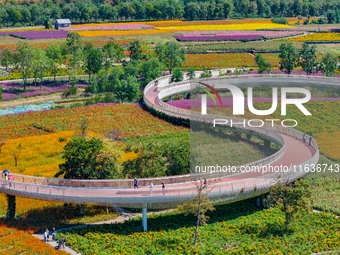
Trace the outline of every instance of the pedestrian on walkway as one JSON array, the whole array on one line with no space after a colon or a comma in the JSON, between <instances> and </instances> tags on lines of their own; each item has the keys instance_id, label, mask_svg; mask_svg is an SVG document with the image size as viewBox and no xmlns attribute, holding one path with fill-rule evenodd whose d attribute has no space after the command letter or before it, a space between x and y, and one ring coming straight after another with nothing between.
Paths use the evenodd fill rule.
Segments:
<instances>
[{"instance_id":1,"label":"pedestrian on walkway","mask_svg":"<svg viewBox=\"0 0 340 255\"><path fill-rule=\"evenodd\" d=\"M44 236L44 241L47 242L48 240L48 230L46 227L46 229L43 236Z\"/></svg>"},{"instance_id":2,"label":"pedestrian on walkway","mask_svg":"<svg viewBox=\"0 0 340 255\"><path fill-rule=\"evenodd\" d=\"M165 194L165 185L162 181L162 192L164 196Z\"/></svg>"},{"instance_id":3,"label":"pedestrian on walkway","mask_svg":"<svg viewBox=\"0 0 340 255\"><path fill-rule=\"evenodd\" d=\"M134 188L137 188L138 190L138 181L136 177L134 179Z\"/></svg>"},{"instance_id":4,"label":"pedestrian on walkway","mask_svg":"<svg viewBox=\"0 0 340 255\"><path fill-rule=\"evenodd\" d=\"M204 178L204 182L203 183L205 187L207 183L207 182L206 178Z\"/></svg>"},{"instance_id":5,"label":"pedestrian on walkway","mask_svg":"<svg viewBox=\"0 0 340 255\"><path fill-rule=\"evenodd\" d=\"M63 236L62 240L63 242L63 249L65 249L66 245L66 239L64 235Z\"/></svg>"},{"instance_id":6,"label":"pedestrian on walkway","mask_svg":"<svg viewBox=\"0 0 340 255\"><path fill-rule=\"evenodd\" d=\"M52 241L56 241L56 233L57 233L55 229L56 228L53 228L52 233Z\"/></svg>"},{"instance_id":7,"label":"pedestrian on walkway","mask_svg":"<svg viewBox=\"0 0 340 255\"><path fill-rule=\"evenodd\" d=\"M153 190L153 183L151 181L150 186L150 195L153 195L152 188Z\"/></svg>"},{"instance_id":8,"label":"pedestrian on walkway","mask_svg":"<svg viewBox=\"0 0 340 255\"><path fill-rule=\"evenodd\" d=\"M310 134L309 141L309 146L311 146L312 136Z\"/></svg>"}]
</instances>

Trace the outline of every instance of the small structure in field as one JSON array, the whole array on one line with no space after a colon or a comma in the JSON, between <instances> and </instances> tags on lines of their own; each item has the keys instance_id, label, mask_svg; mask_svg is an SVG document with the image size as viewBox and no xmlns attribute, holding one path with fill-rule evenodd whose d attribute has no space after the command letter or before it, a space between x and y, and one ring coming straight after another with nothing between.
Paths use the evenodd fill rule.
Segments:
<instances>
[{"instance_id":1,"label":"small structure in field","mask_svg":"<svg viewBox=\"0 0 340 255\"><path fill-rule=\"evenodd\" d=\"M57 30L64 28L71 28L71 23L70 19L56 19L55 24L55 29L59 29Z\"/></svg>"}]
</instances>

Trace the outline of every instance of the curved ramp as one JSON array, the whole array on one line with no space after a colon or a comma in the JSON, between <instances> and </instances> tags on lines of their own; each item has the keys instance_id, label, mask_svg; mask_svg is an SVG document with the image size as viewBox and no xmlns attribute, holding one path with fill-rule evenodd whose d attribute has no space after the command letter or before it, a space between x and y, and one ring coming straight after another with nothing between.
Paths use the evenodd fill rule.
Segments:
<instances>
[{"instance_id":1,"label":"curved ramp","mask_svg":"<svg viewBox=\"0 0 340 255\"><path fill-rule=\"evenodd\" d=\"M90 203L102 205L111 205L132 208L169 208L193 199L196 195L196 188L192 175L187 175L139 180L140 189L133 189L133 180L74 180L54 179L14 175L14 181L6 181L0 174L0 192L18 196L47 200L78 203ZM258 136L280 144L282 148L275 154L261 160L247 164L247 166L271 166L274 170L275 166L285 166L291 169L286 172L270 170L266 173L246 172L229 175L222 173L209 174L205 176L208 180L208 185L215 185L209 196L214 203L228 203L251 197L265 192L276 182L277 178L282 178L293 180L305 175L306 171L299 171L299 169L311 164L317 164L319 157L319 148L314 140L311 146L302 141L303 133L292 129L277 127L272 129L268 128L239 128L240 132L255 132ZM165 76L149 83L144 91L144 103L149 107L173 116L184 118L190 118L188 111L167 105L161 100L164 96L183 92L188 90L187 81L169 84L169 76ZM216 116L206 115L206 117L198 116L192 116L199 121L209 122ZM251 76L252 79L267 79L269 76ZM219 82L224 82L224 78L210 78ZM332 82L325 79L326 86L333 86ZM164 193L161 187L163 181L166 187ZM154 185L153 190L148 187L151 181ZM213 183L212 179L219 179L218 183ZM276 80L281 77L269 77ZM245 76L241 79L250 79ZM199 79L206 81L210 79ZM309 81L309 77L304 79ZM292 169L294 165L296 170Z\"/></svg>"}]
</instances>

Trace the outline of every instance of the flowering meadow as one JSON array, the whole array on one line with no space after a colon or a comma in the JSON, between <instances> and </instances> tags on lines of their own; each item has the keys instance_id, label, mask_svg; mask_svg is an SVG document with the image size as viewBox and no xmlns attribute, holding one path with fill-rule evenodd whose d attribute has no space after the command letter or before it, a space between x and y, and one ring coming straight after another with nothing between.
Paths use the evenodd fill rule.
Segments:
<instances>
[{"instance_id":1,"label":"flowering meadow","mask_svg":"<svg viewBox=\"0 0 340 255\"><path fill-rule=\"evenodd\" d=\"M63 131L44 135L31 136L20 138L6 140L6 145L2 147L0 162L0 169L9 169L13 173L31 176L37 176L51 178L59 171L59 164L63 163L62 154L63 149L67 142L75 135L75 131ZM126 152L120 160L122 162L136 158L137 154L133 152ZM17 167L14 163L13 153L17 153L19 156ZM97 137L101 135L91 132L89 135ZM20 149L17 148L20 144Z\"/></svg>"},{"instance_id":2,"label":"flowering meadow","mask_svg":"<svg viewBox=\"0 0 340 255\"><path fill-rule=\"evenodd\" d=\"M33 40L38 39L49 39L66 38L68 33L67 31L55 30L40 30L36 31L22 31L0 32L0 36L6 35L10 35L19 37Z\"/></svg>"},{"instance_id":3,"label":"flowering meadow","mask_svg":"<svg viewBox=\"0 0 340 255\"><path fill-rule=\"evenodd\" d=\"M79 35L83 36L84 37L88 37L107 36L112 36L131 35L136 35L153 34L157 34L168 33L172 31L170 30L151 30L147 29L149 30L125 30L121 31L113 30L105 30L85 31L77 31Z\"/></svg>"},{"instance_id":4,"label":"flowering meadow","mask_svg":"<svg viewBox=\"0 0 340 255\"><path fill-rule=\"evenodd\" d=\"M63 28L64 30L71 31L83 31L90 30L88 31L101 30L135 30L150 29L154 27L152 26L147 24L141 23L134 24L128 23L108 23L104 24L103 23L99 24L89 24L86 26L83 25L81 26L74 25L70 28Z\"/></svg>"},{"instance_id":5,"label":"flowering meadow","mask_svg":"<svg viewBox=\"0 0 340 255\"><path fill-rule=\"evenodd\" d=\"M64 255L69 254L64 251L57 251L51 246L43 242L36 238L31 236L29 232L27 232L8 227L4 225L0 224L0 250L1 254L13 255L18 254L27 254L44 255L48 254L55 255Z\"/></svg>"},{"instance_id":6,"label":"flowering meadow","mask_svg":"<svg viewBox=\"0 0 340 255\"><path fill-rule=\"evenodd\" d=\"M116 128L120 131L123 137L127 137L163 133L161 134L189 130L183 127L174 126L165 121L155 117L148 112L143 110L139 105L129 104L100 104L92 106L34 112L23 114L9 115L0 117L0 138L17 138L38 135L42 135L51 132L78 130L80 124L79 119L84 118L88 119L89 130L96 133L103 134Z\"/></svg>"},{"instance_id":7,"label":"flowering meadow","mask_svg":"<svg viewBox=\"0 0 340 255\"><path fill-rule=\"evenodd\" d=\"M210 218L207 225L199 227L201 241L197 246L192 245L195 229L195 217L176 211L160 215L148 215L149 232L135 232L141 229L141 218L131 220L122 224L95 226L84 229L74 229L66 232L66 237L72 247L77 251L85 255L93 254L201 254L307 254L328 250L333 250L340 246L340 234L338 230L340 226L340 220L334 216L323 213L308 213L300 211L296 221L290 226L291 230L288 234L284 232L284 215L277 209L258 210L255 205L255 200L250 199L227 205L217 206L215 211L206 213Z\"/></svg>"},{"instance_id":8,"label":"flowering meadow","mask_svg":"<svg viewBox=\"0 0 340 255\"><path fill-rule=\"evenodd\" d=\"M84 210L85 216L79 215L79 205L69 205L65 206L64 203L59 202L45 201L38 200L20 197L16 197L16 220L12 221L7 220L4 218L0 218L0 225L4 225L31 232L40 233L44 231L46 227L50 229L53 227L60 228L73 226L81 224L85 224L114 219L120 215L110 207L108 215L105 207L89 204L84 206ZM7 199L5 194L0 194L0 216L5 216L7 209Z\"/></svg>"},{"instance_id":9,"label":"flowering meadow","mask_svg":"<svg viewBox=\"0 0 340 255\"><path fill-rule=\"evenodd\" d=\"M315 33L306 35L303 36L286 39L282 40L285 41L298 41L303 42L322 41L340 41L340 33Z\"/></svg>"},{"instance_id":10,"label":"flowering meadow","mask_svg":"<svg viewBox=\"0 0 340 255\"><path fill-rule=\"evenodd\" d=\"M259 35L254 35L256 34L252 35L228 35L208 36L174 36L176 40L181 41L251 41L262 40L262 37Z\"/></svg>"},{"instance_id":11,"label":"flowering meadow","mask_svg":"<svg viewBox=\"0 0 340 255\"><path fill-rule=\"evenodd\" d=\"M175 31L179 31L183 30L187 31L212 30L250 30L267 29L288 28L292 28L292 26L284 25L283 24L271 23L267 22L269 23L254 23L248 24L246 23L240 24L214 25L209 25L189 26L159 27L155 27L155 29L169 31L167 30Z\"/></svg>"},{"instance_id":12,"label":"flowering meadow","mask_svg":"<svg viewBox=\"0 0 340 255\"><path fill-rule=\"evenodd\" d=\"M234 36L255 35L259 35L267 39L285 37L294 36L302 34L304 34L298 31L235 31L221 30L213 31L215 30L211 30L207 31L176 31L176 34L180 34L182 36L188 37L211 36Z\"/></svg>"},{"instance_id":13,"label":"flowering meadow","mask_svg":"<svg viewBox=\"0 0 340 255\"><path fill-rule=\"evenodd\" d=\"M247 53L242 53L220 54L215 54L188 54L186 62L182 66L183 68L194 67L198 70L205 68L217 69L218 68L224 68L239 67L237 68L246 67L251 67L256 66L255 59L251 54Z\"/></svg>"},{"instance_id":14,"label":"flowering meadow","mask_svg":"<svg viewBox=\"0 0 340 255\"><path fill-rule=\"evenodd\" d=\"M8 84L0 83L0 87L4 88L3 96L3 100L5 100L14 99L18 97L22 98L41 95L45 95L55 93L61 92L66 90L71 87L70 86L65 84L61 85L55 85L47 86L45 85L41 86L41 92L40 90L40 86L30 86L26 87L26 91L24 93L23 90L23 85L19 83L12 84Z\"/></svg>"}]
</instances>

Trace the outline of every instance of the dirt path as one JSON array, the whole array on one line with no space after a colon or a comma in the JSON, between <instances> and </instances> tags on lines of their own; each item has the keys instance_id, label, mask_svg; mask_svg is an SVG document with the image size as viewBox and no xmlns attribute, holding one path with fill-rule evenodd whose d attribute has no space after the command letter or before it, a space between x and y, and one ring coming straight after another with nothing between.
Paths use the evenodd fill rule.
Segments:
<instances>
[{"instance_id":1,"label":"dirt path","mask_svg":"<svg viewBox=\"0 0 340 255\"><path fill-rule=\"evenodd\" d=\"M57 100L62 98L62 93L55 93L57 94L39 96L28 98L19 99L11 101L4 101L0 102L0 109L3 108L18 106L20 105L33 104L41 102L48 101Z\"/></svg>"}]
</instances>

